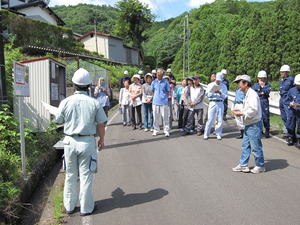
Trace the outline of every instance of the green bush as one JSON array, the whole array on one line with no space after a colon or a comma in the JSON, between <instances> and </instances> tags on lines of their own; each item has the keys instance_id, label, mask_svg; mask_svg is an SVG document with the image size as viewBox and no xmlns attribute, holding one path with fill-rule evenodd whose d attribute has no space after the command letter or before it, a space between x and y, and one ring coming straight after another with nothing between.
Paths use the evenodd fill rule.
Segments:
<instances>
[{"instance_id":1,"label":"green bush","mask_svg":"<svg viewBox=\"0 0 300 225\"><path fill-rule=\"evenodd\" d=\"M0 111L0 188L0 222L11 222L16 216L16 210L21 203L19 203L19 195L21 191L20 185L21 181L21 164L20 141L20 135L18 122L11 111L8 105L3 105ZM25 137L26 157L26 167L29 174L36 168L32 167L42 158L47 156L53 145L60 139L60 135L56 131L55 127L51 126L45 133L34 133L26 127L24 133Z\"/></svg>"}]
</instances>

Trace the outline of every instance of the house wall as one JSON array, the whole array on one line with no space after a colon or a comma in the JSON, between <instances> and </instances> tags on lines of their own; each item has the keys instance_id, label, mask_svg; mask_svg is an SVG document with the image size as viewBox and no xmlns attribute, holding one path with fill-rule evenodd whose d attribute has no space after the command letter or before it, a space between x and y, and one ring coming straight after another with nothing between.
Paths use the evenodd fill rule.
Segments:
<instances>
[{"instance_id":1,"label":"house wall","mask_svg":"<svg viewBox=\"0 0 300 225\"><path fill-rule=\"evenodd\" d=\"M109 58L108 49L108 37L98 35L97 38L98 49L98 53L104 55L105 58ZM96 52L96 42L94 34L92 38L91 35L90 35L80 40L85 45L85 49L90 50L88 51Z\"/></svg>"},{"instance_id":2,"label":"house wall","mask_svg":"<svg viewBox=\"0 0 300 225\"><path fill-rule=\"evenodd\" d=\"M28 17L37 20L41 21L46 22L53 25L57 25L56 19L51 16L47 11L37 6L38 7L32 7L18 10L18 12L25 14L27 18Z\"/></svg>"},{"instance_id":3,"label":"house wall","mask_svg":"<svg viewBox=\"0 0 300 225\"><path fill-rule=\"evenodd\" d=\"M25 4L23 3L28 2L26 0L22 1L16 0L9 0L9 5L11 7L18 5ZM4 5L3 8L7 8L8 6L6 5Z\"/></svg>"},{"instance_id":4,"label":"house wall","mask_svg":"<svg viewBox=\"0 0 300 225\"><path fill-rule=\"evenodd\" d=\"M123 45L123 41L119 39L111 37L107 40L109 40L109 58L118 61L127 63L126 62L126 49L124 49Z\"/></svg>"}]
</instances>

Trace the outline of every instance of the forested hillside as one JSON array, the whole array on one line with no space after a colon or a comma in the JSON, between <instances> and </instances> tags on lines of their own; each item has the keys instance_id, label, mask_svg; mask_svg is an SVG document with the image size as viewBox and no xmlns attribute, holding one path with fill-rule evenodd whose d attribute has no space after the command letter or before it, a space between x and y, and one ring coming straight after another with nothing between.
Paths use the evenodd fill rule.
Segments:
<instances>
[{"instance_id":1,"label":"forested hillside","mask_svg":"<svg viewBox=\"0 0 300 225\"><path fill-rule=\"evenodd\" d=\"M96 21L97 27L97 31L105 33L111 33L114 29L116 18L116 8L110 6L102 5L103 6L88 4L79 4L75 6L57 6L50 8L61 17L66 24L66 26L72 28L73 32L84 34L94 30L94 21Z\"/></svg>"},{"instance_id":2,"label":"forested hillside","mask_svg":"<svg viewBox=\"0 0 300 225\"><path fill-rule=\"evenodd\" d=\"M190 12L190 21L189 25L191 29L190 50L190 62L191 74L197 73L208 76L213 72L226 68L229 72L230 81L238 74L247 74L254 76L261 70L267 70L270 79L278 83L279 77L279 69L282 64L289 64L294 75L300 72L300 4L300 0L278 0L267 2L248 2L244 0L217 0L213 3L202 5L201 7ZM154 22L152 28L145 33L150 38L143 44L146 60L152 67L157 66L165 68L171 67L178 77L182 77L183 65L183 26L185 15L161 22ZM109 6L99 6L83 4L75 6L61 6L53 8L74 32L85 33L93 30L94 18L97 22L97 30L106 33L114 33L116 9Z\"/></svg>"},{"instance_id":3,"label":"forested hillside","mask_svg":"<svg viewBox=\"0 0 300 225\"><path fill-rule=\"evenodd\" d=\"M230 81L238 74L248 74L253 77L256 76L259 70L266 70L270 75L270 79L276 81L279 79L279 69L282 64L290 64L292 69L292 74L296 74L300 72L300 40L299 36L300 32L300 0L280 0L269 2L253 2L229 0L217 0L216 2L204 5L197 9L191 10L190 15L191 38L190 43L190 58L191 74L196 73L208 75L215 71L219 71L223 68L228 69ZM158 64L164 67L172 66L174 72L182 77L183 65L183 49L182 40L184 15L182 15L174 20L167 29L161 29L156 31L156 36L152 37L145 45L146 54L156 56Z\"/></svg>"}]
</instances>

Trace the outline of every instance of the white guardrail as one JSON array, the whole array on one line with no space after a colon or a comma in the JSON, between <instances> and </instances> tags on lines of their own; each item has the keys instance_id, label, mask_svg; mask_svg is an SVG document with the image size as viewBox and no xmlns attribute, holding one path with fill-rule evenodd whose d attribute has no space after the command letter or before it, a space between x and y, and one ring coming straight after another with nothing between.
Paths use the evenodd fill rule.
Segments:
<instances>
[{"instance_id":1,"label":"white guardrail","mask_svg":"<svg viewBox=\"0 0 300 225\"><path fill-rule=\"evenodd\" d=\"M280 115L279 102L280 97L279 92L271 92L270 95L269 101L269 105L270 113L277 115ZM228 94L228 108L230 109L233 102L235 98L235 92L229 91ZM201 82L201 84L204 88L206 91L207 86L206 84L202 84Z\"/></svg>"}]
</instances>

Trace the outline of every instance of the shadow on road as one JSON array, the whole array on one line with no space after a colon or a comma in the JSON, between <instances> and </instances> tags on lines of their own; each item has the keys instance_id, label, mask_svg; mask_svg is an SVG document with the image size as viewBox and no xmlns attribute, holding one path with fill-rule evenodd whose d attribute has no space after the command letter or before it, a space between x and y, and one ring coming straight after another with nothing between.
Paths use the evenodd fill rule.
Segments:
<instances>
[{"instance_id":1,"label":"shadow on road","mask_svg":"<svg viewBox=\"0 0 300 225\"><path fill-rule=\"evenodd\" d=\"M123 190L120 188L115 189L111 194L112 198L96 201L95 203L98 207L98 209L93 213L95 214L104 213L119 208L124 208L131 207L137 205L142 204L153 201L158 200L169 194L170 193L166 190L160 188L152 190L146 193L125 194Z\"/></svg>"},{"instance_id":2,"label":"shadow on road","mask_svg":"<svg viewBox=\"0 0 300 225\"><path fill-rule=\"evenodd\" d=\"M282 159L268 159L270 160L265 160L265 166L267 170L267 172L270 171L278 170L283 169L288 167L289 165L287 161L288 160Z\"/></svg>"}]
</instances>

